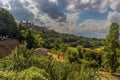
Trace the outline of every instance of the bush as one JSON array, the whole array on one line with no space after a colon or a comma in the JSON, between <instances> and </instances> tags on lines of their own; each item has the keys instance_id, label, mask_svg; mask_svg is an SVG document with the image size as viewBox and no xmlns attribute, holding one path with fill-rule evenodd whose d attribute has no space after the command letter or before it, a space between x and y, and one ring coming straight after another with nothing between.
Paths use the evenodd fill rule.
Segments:
<instances>
[{"instance_id":1,"label":"bush","mask_svg":"<svg viewBox=\"0 0 120 80\"><path fill-rule=\"evenodd\" d=\"M29 68L24 70L20 72L6 71L0 71L0 79L5 80L49 80L49 76L45 71L35 67L31 67Z\"/></svg>"}]
</instances>

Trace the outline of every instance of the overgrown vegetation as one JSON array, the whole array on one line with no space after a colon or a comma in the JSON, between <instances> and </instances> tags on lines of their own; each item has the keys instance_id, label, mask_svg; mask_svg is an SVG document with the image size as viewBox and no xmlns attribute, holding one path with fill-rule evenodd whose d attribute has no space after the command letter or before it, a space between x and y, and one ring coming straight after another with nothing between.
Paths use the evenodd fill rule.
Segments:
<instances>
[{"instance_id":1,"label":"overgrown vegetation","mask_svg":"<svg viewBox=\"0 0 120 80\"><path fill-rule=\"evenodd\" d=\"M120 66L120 62L119 64L118 60L120 57L119 56L120 52L119 54L120 47L119 40L119 25L115 23L112 23L111 27L110 25L110 30L108 35L107 36L104 44L105 44L103 52L103 57L102 55L103 59L102 62L103 64L102 65L105 69L106 70L112 72L110 73L116 72L117 68Z\"/></svg>"},{"instance_id":2,"label":"overgrown vegetation","mask_svg":"<svg viewBox=\"0 0 120 80\"><path fill-rule=\"evenodd\" d=\"M7 56L1 59L0 60L0 79L5 80L96 80L97 78L101 78L98 72L103 71L112 72L110 73L120 72L120 52L119 31L119 26L117 23L113 23L110 27L110 31L105 40L100 39L90 38L79 37L72 35L68 34L58 33L54 31L48 30L50 31L40 31L32 30L27 26L19 24L17 26L11 14L5 10L4 9L0 9L0 17L4 15L6 15L7 16L2 18L0 18L0 34L2 36L7 36L11 38L12 39L14 38L20 41L21 45L13 50L10 55ZM38 47L45 47L51 50L51 52L58 53L56 54L61 55L64 57L64 61L58 60L52 56L47 56L37 55L34 53L34 49ZM93 48L99 47L102 46L103 48L101 51L97 52L90 49ZM8 29L11 28L10 32ZM7 20L9 23L6 22ZM7 33L5 33L6 31L7 30ZM5 18L5 22L4 19L4 18ZM10 26L13 25L15 26Z\"/></svg>"},{"instance_id":3,"label":"overgrown vegetation","mask_svg":"<svg viewBox=\"0 0 120 80\"><path fill-rule=\"evenodd\" d=\"M16 35L17 31L17 25L13 16L6 10L2 8L0 8L0 35L5 36L12 37L13 38L17 36L17 33Z\"/></svg>"},{"instance_id":4,"label":"overgrown vegetation","mask_svg":"<svg viewBox=\"0 0 120 80\"><path fill-rule=\"evenodd\" d=\"M42 38L43 38L45 43L44 44L43 46L48 48L52 48L54 45L55 44L61 43L66 44L72 47L78 47L76 46L80 45L87 48L93 48L101 46L103 46L103 42L102 44L103 40L103 39L90 38L84 37L80 36L82 37L75 36L70 34L58 33L52 30L53 31L41 31L40 34Z\"/></svg>"},{"instance_id":5,"label":"overgrown vegetation","mask_svg":"<svg viewBox=\"0 0 120 80\"><path fill-rule=\"evenodd\" d=\"M31 29L27 26L25 26L19 25L18 28L18 33L16 38L17 38L21 43L25 41L27 44L27 48L32 49L30 48L35 48L41 46L43 43L42 39L40 35L40 34L35 31L29 30Z\"/></svg>"},{"instance_id":6,"label":"overgrown vegetation","mask_svg":"<svg viewBox=\"0 0 120 80\"><path fill-rule=\"evenodd\" d=\"M10 55L0 60L0 76L2 79L13 80L22 80L20 79L27 80L74 80L72 79L79 80L84 80L88 79L91 80L95 80L95 75L96 71L91 68L88 68L86 64L82 64L82 65L75 62L69 63L71 62L67 61L63 62L54 60L52 57L48 56L49 57L42 56L38 56L34 54L33 50L28 50L25 45L21 45L20 47L15 49Z\"/></svg>"}]
</instances>

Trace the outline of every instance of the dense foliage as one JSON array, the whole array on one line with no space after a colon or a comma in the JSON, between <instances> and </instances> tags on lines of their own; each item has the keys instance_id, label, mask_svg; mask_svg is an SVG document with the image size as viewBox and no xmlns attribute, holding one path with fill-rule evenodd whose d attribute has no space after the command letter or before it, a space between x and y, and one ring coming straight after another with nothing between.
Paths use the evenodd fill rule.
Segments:
<instances>
[{"instance_id":1,"label":"dense foliage","mask_svg":"<svg viewBox=\"0 0 120 80\"><path fill-rule=\"evenodd\" d=\"M44 47L51 48L54 46L54 42L55 43L59 44L57 43L63 43L73 47L78 47L76 46L80 45L87 48L93 48L101 46L103 46L103 42L102 44L103 40L103 39L89 38L85 37L87 38L80 36L82 37L75 36L70 34L58 33L52 30L48 30L50 31L42 31L40 32L41 36L44 40L45 41L44 46Z\"/></svg>"},{"instance_id":2,"label":"dense foliage","mask_svg":"<svg viewBox=\"0 0 120 80\"><path fill-rule=\"evenodd\" d=\"M35 31L29 30L31 29L27 26L25 26L19 25L18 29L18 33L16 38L21 42L21 43L25 41L27 44L27 48L32 49L30 48L35 48L41 46L43 43L42 39L40 35L40 34Z\"/></svg>"},{"instance_id":3,"label":"dense foliage","mask_svg":"<svg viewBox=\"0 0 120 80\"><path fill-rule=\"evenodd\" d=\"M65 62L58 61L49 56L48 57L42 56L38 56L34 54L33 50L28 50L25 45L21 45L20 47L15 49L10 55L0 60L0 77L1 79L12 80L43 80L74 80L72 79L79 80L95 80L95 75L96 71L91 68L87 67L87 65L83 64L82 65L75 62L69 63L69 61L65 61Z\"/></svg>"},{"instance_id":4,"label":"dense foliage","mask_svg":"<svg viewBox=\"0 0 120 80\"><path fill-rule=\"evenodd\" d=\"M16 37L17 30L17 26L14 18L8 11L2 8L0 8L0 35L5 36L12 37Z\"/></svg>"},{"instance_id":5,"label":"dense foliage","mask_svg":"<svg viewBox=\"0 0 120 80\"><path fill-rule=\"evenodd\" d=\"M119 58L120 53L117 51L120 49L119 38L119 25L116 23L112 23L112 25L110 27L109 33L106 38L105 45L103 52L103 64L102 64L105 69L113 73L114 72L116 72L116 69L120 66L118 60L120 57Z\"/></svg>"},{"instance_id":6,"label":"dense foliage","mask_svg":"<svg viewBox=\"0 0 120 80\"><path fill-rule=\"evenodd\" d=\"M101 39L89 38L79 37L72 35L68 34L58 33L52 30L46 30L48 31L40 30L33 30L28 27L30 26L24 25L20 25L22 24L16 25L16 24L13 17L9 12L4 9L0 9L0 35L10 37L11 39L14 38L18 39L21 43L21 45L13 50L10 55L7 56L1 59L0 60L0 79L5 80L96 80L97 77L101 78L101 76L96 72L103 71L107 71L112 73L116 72L120 72L120 53L119 30L119 26L117 23L113 23L110 27L110 30L108 35L105 40L103 45L103 40ZM35 53L34 49L41 46L50 49L52 55L43 56ZM94 48L102 46L103 46L103 51L95 51L90 49L90 48ZM62 54L63 60L59 59L59 58ZM71 47L73 47L77 49L75 50L71 49ZM53 56L55 56L58 55L57 59Z\"/></svg>"}]
</instances>

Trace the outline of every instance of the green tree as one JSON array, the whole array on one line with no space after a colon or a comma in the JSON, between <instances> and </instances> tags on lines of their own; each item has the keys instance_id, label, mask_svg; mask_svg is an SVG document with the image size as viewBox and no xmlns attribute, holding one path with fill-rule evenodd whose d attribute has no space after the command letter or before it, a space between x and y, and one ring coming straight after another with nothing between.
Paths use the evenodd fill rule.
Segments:
<instances>
[{"instance_id":1,"label":"green tree","mask_svg":"<svg viewBox=\"0 0 120 80\"><path fill-rule=\"evenodd\" d=\"M31 67L27 69L18 73L18 75L16 79L19 80L49 80L49 78L50 78L48 73L45 72L45 70L40 69L36 67Z\"/></svg>"},{"instance_id":2,"label":"green tree","mask_svg":"<svg viewBox=\"0 0 120 80\"><path fill-rule=\"evenodd\" d=\"M16 36L17 31L17 27L14 17L6 10L2 8L0 8L0 34L4 36L12 37L16 37L17 35Z\"/></svg>"},{"instance_id":3,"label":"green tree","mask_svg":"<svg viewBox=\"0 0 120 80\"><path fill-rule=\"evenodd\" d=\"M36 67L31 67L29 68L19 72L9 71L0 71L0 79L3 80L49 80L49 74L45 72L45 70L40 69Z\"/></svg>"},{"instance_id":4,"label":"green tree","mask_svg":"<svg viewBox=\"0 0 120 80\"><path fill-rule=\"evenodd\" d=\"M21 26L20 24L19 28L18 37L17 35L18 40L22 43L24 41L26 41L27 45L27 48L32 49L30 48L35 48L43 45L43 41L40 34L36 31L30 30L31 29L27 26Z\"/></svg>"},{"instance_id":5,"label":"green tree","mask_svg":"<svg viewBox=\"0 0 120 80\"><path fill-rule=\"evenodd\" d=\"M26 38L27 46L29 49L39 47L37 46L42 46L42 44L43 42L41 37L40 34L32 32L33 31L29 31L29 33Z\"/></svg>"},{"instance_id":6,"label":"green tree","mask_svg":"<svg viewBox=\"0 0 120 80\"><path fill-rule=\"evenodd\" d=\"M11 57L13 58L9 60L13 61L12 62L12 64L10 66L10 70L13 70L20 71L30 67L35 64L31 64L34 62L32 58L33 56L33 59L35 55L34 54L33 50L31 50L27 49L26 44L25 42L24 44L19 46L19 48L17 48L14 50L13 50L11 54L13 55Z\"/></svg>"},{"instance_id":7,"label":"green tree","mask_svg":"<svg viewBox=\"0 0 120 80\"><path fill-rule=\"evenodd\" d=\"M68 49L68 45L66 44L62 44L60 45L60 49L62 52L66 52Z\"/></svg>"},{"instance_id":8,"label":"green tree","mask_svg":"<svg viewBox=\"0 0 120 80\"><path fill-rule=\"evenodd\" d=\"M71 50L68 50L68 59L70 63L75 62L77 62L79 57L79 53Z\"/></svg>"},{"instance_id":9,"label":"green tree","mask_svg":"<svg viewBox=\"0 0 120 80\"><path fill-rule=\"evenodd\" d=\"M81 46L77 46L77 50L79 54L79 58L83 58L83 55L85 52L84 48Z\"/></svg>"},{"instance_id":10,"label":"green tree","mask_svg":"<svg viewBox=\"0 0 120 80\"><path fill-rule=\"evenodd\" d=\"M112 73L116 71L117 67L119 66L118 63L118 57L117 48L118 50L120 46L119 45L119 25L116 23L112 23L110 27L109 33L106 38L105 43L104 49L103 52L102 61L102 65L104 68Z\"/></svg>"}]
</instances>

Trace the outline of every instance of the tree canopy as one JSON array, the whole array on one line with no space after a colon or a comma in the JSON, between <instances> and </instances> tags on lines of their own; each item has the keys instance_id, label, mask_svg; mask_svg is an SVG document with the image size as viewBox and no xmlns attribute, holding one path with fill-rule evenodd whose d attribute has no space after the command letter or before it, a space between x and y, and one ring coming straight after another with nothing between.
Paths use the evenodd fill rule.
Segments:
<instances>
[{"instance_id":1,"label":"tree canopy","mask_svg":"<svg viewBox=\"0 0 120 80\"><path fill-rule=\"evenodd\" d=\"M0 8L0 35L2 35L10 37L16 37L17 27L14 17L6 10L2 8Z\"/></svg>"},{"instance_id":2,"label":"tree canopy","mask_svg":"<svg viewBox=\"0 0 120 80\"><path fill-rule=\"evenodd\" d=\"M106 70L110 71L111 72L115 72L118 66L119 66L118 59L118 53L119 55L120 53L119 53L116 51L120 48L119 41L119 25L116 23L112 23L110 27L109 33L106 38L104 45L106 46L104 46L103 55L103 64L102 64Z\"/></svg>"}]
</instances>

